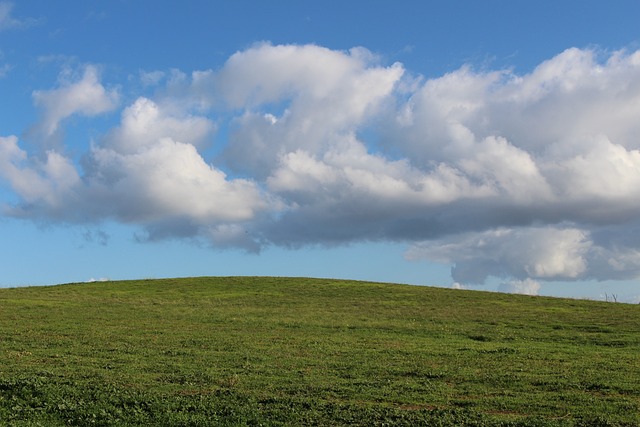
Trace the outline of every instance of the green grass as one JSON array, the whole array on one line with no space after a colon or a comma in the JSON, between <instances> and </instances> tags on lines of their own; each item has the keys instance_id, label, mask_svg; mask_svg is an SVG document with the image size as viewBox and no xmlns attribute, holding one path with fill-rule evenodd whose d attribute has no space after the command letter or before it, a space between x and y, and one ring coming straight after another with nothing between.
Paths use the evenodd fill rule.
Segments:
<instances>
[{"instance_id":1,"label":"green grass","mask_svg":"<svg viewBox=\"0 0 640 427\"><path fill-rule=\"evenodd\" d=\"M271 278L231 277L109 282L0 290L0 426L109 426L160 425L167 426L270 425L598 426L640 426L640 306L387 284L298 278Z\"/></svg>"}]
</instances>

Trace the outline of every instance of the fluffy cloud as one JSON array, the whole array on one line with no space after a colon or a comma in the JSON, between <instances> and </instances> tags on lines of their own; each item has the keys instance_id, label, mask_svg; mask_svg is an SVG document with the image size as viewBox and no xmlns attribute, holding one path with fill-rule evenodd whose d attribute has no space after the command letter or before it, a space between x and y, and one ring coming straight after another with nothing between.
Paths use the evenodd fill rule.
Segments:
<instances>
[{"instance_id":1,"label":"fluffy cloud","mask_svg":"<svg viewBox=\"0 0 640 427\"><path fill-rule=\"evenodd\" d=\"M75 188L80 182L80 178L73 164L65 157L53 151L48 151L44 160L29 161L27 153L18 146L18 139L15 135L7 137L0 137L0 177L9 183L23 202L20 206L11 208L7 211L14 215L20 215L31 216L31 206L43 204L47 206L48 210L46 216L57 219L68 209L66 202L72 195Z\"/></svg>"},{"instance_id":2,"label":"fluffy cloud","mask_svg":"<svg viewBox=\"0 0 640 427\"><path fill-rule=\"evenodd\" d=\"M83 171L70 159L54 150L47 151L44 161L30 155L19 147L16 136L0 138L0 176L8 182L23 202L7 210L10 215L76 223L97 222L108 219L141 225L145 230L138 238L145 240L172 237L205 237L214 244L238 246L257 251L256 243L243 232L237 232L245 222L256 219L261 211L270 209L270 203L254 182L241 179L229 179L224 172L206 163L198 150L215 129L213 123L205 118L186 114L175 116L149 99L140 98L123 111L120 125L107 134L100 144L92 145L82 160ZM77 89L68 92L72 98L78 97Z\"/></svg>"},{"instance_id":3,"label":"fluffy cloud","mask_svg":"<svg viewBox=\"0 0 640 427\"><path fill-rule=\"evenodd\" d=\"M264 179L278 166L281 156L302 149L313 155L320 155L341 144L365 124L391 95L404 70L398 63L385 68L377 65L373 56L363 49L354 49L348 52L339 52L316 46L281 46L259 45L245 51L237 53L229 59L216 78L218 90L231 108L241 108L242 115L235 120L231 137L223 160L235 170Z\"/></svg>"},{"instance_id":4,"label":"fluffy cloud","mask_svg":"<svg viewBox=\"0 0 640 427\"><path fill-rule=\"evenodd\" d=\"M518 75L509 70L476 71L468 65L436 78L412 78L400 64L385 65L365 48L337 51L317 46L259 44L231 56L219 70L141 74L144 83L167 86L154 97L139 97L123 108L120 123L89 147L79 163L52 149L46 156L29 156L14 136L0 139L0 173L22 201L11 208L11 214L76 222L99 222L107 218L142 226L141 240L182 237L204 239L217 246L235 246L257 251L265 245L343 244L356 241L407 241L407 257L452 264L452 277L460 286L483 282L490 277L504 278L503 290L534 294L544 280L620 279L640 276L640 125L637 114L640 97L640 52L605 52L572 48L540 64L528 74ZM69 115L90 116L115 109L119 94L104 87L94 66L85 68L82 77L52 90L34 92L34 102L44 111L39 127L45 135L55 134ZM205 155L219 129L215 154Z\"/></svg>"},{"instance_id":5,"label":"fluffy cloud","mask_svg":"<svg viewBox=\"0 0 640 427\"><path fill-rule=\"evenodd\" d=\"M124 154L110 149L94 148L90 155L91 166L89 179L91 194L101 194L115 200L108 204L114 217L132 222L152 222L160 219L187 216L196 221L208 219L226 221L252 219L254 208L261 204L256 201L259 197L254 184L244 180L227 180L225 174L207 164L192 145L175 141L169 138L164 138L157 141L152 147L134 154Z\"/></svg>"},{"instance_id":6,"label":"fluffy cloud","mask_svg":"<svg viewBox=\"0 0 640 427\"><path fill-rule=\"evenodd\" d=\"M488 276L523 279L530 278L538 279L571 280L581 277L587 270L587 256L593 244L588 234L581 230L571 228L534 227L530 228L508 229L503 228L446 237L433 242L418 243L408 250L406 256L410 259L425 258L444 263L453 264L452 273L453 280L463 283L483 283Z\"/></svg>"},{"instance_id":7,"label":"fluffy cloud","mask_svg":"<svg viewBox=\"0 0 640 427\"><path fill-rule=\"evenodd\" d=\"M33 95L34 103L42 109L42 119L36 126L37 131L46 138L53 136L58 130L61 121L75 114L79 114L87 116L94 116L114 109L117 105L119 96L116 90L108 90L99 82L98 69L93 66L88 66L84 69L83 76L77 81L63 81L59 88L43 91L35 91Z\"/></svg>"},{"instance_id":8,"label":"fluffy cloud","mask_svg":"<svg viewBox=\"0 0 640 427\"><path fill-rule=\"evenodd\" d=\"M125 109L122 115L121 125L110 133L106 139L105 144L117 152L131 154L150 149L159 141L165 138L171 138L182 143L192 145L197 148L202 148L206 145L215 129L215 125L208 118L186 114L174 115L167 106L161 106L149 99L141 97Z\"/></svg>"}]
</instances>

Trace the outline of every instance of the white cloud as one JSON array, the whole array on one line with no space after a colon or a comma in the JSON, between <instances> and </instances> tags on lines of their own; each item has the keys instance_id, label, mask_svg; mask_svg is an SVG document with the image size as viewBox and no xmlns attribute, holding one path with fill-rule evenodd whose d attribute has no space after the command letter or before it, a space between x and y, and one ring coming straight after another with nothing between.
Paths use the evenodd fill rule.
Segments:
<instances>
[{"instance_id":1,"label":"white cloud","mask_svg":"<svg viewBox=\"0 0 640 427\"><path fill-rule=\"evenodd\" d=\"M483 283L487 277L514 277L520 279L532 278L539 279L571 280L581 277L587 270L587 254L591 250L592 242L588 234L581 230L571 228L533 227L532 228L512 229L503 228L450 236L437 240L414 244L405 254L408 259L428 259L442 263L453 264L452 273L454 280L463 283Z\"/></svg>"},{"instance_id":2,"label":"white cloud","mask_svg":"<svg viewBox=\"0 0 640 427\"><path fill-rule=\"evenodd\" d=\"M116 109L120 94L115 90L108 90L99 82L98 69L93 66L86 66L82 77L77 81L72 82L64 81L59 88L43 91L35 91L33 95L34 103L43 110L42 120L36 125L37 130L47 139L57 132L61 121L74 114L81 114L87 116L93 116Z\"/></svg>"},{"instance_id":3,"label":"white cloud","mask_svg":"<svg viewBox=\"0 0 640 427\"><path fill-rule=\"evenodd\" d=\"M140 97L122 110L120 123L85 151L81 168L55 150L42 157L29 157L13 136L0 140L1 174L23 201L14 208L15 214L75 222L98 222L106 218L141 225L140 240L181 237L202 238L218 246L237 246L256 251L263 245L341 244L356 241L407 241L411 246L406 256L451 264L457 284L481 283L491 276L503 278L505 289L533 292L540 281L640 277L640 122L637 117L640 100L640 52L605 52L572 48L540 64L528 74L519 75L510 70L478 71L466 66L436 78L409 77L401 64L384 65L365 48L337 51L318 46L260 44L232 55L220 70L141 73L142 82L165 85L153 99ZM90 116L116 108L119 94L100 83L95 67L86 67L80 78L63 81L58 88L34 93L34 102L44 110L39 127L45 136L58 132L66 118L76 113ZM222 145L211 160L203 155L220 124Z\"/></svg>"},{"instance_id":4,"label":"white cloud","mask_svg":"<svg viewBox=\"0 0 640 427\"><path fill-rule=\"evenodd\" d=\"M95 147L90 153L91 165L88 191L102 209L107 209L115 218L129 222L151 223L172 218L188 218L197 224L208 221L244 221L252 219L256 211L262 209L265 205L255 184L242 179L228 180L223 172L207 164L193 145L175 141L170 138L161 138L147 149L131 154L124 154L107 148Z\"/></svg>"},{"instance_id":5,"label":"white cloud","mask_svg":"<svg viewBox=\"0 0 640 427\"><path fill-rule=\"evenodd\" d=\"M202 148L208 141L215 130L215 124L206 118L184 113L180 116L173 115L168 107L160 105L147 98L141 97L125 109L122 115L121 125L115 129L107 136L105 144L117 152L130 154L148 149L164 138L171 138L176 141Z\"/></svg>"},{"instance_id":6,"label":"white cloud","mask_svg":"<svg viewBox=\"0 0 640 427\"><path fill-rule=\"evenodd\" d=\"M240 108L245 112L237 121L225 155L226 163L236 170L249 173L262 179L267 177L274 167L278 166L280 155L302 149L313 155L323 153L362 126L392 93L404 70L398 63L385 68L371 62L373 58L362 49L355 49L349 52L334 51L314 45L298 46L291 45L277 46L262 44L231 56L216 78L218 89L231 108Z\"/></svg>"},{"instance_id":7,"label":"white cloud","mask_svg":"<svg viewBox=\"0 0 640 427\"><path fill-rule=\"evenodd\" d=\"M526 279L522 280L514 280L501 284L498 289L500 292L521 294L528 295L538 295L539 290L541 286L539 282L531 279Z\"/></svg>"},{"instance_id":8,"label":"white cloud","mask_svg":"<svg viewBox=\"0 0 640 427\"><path fill-rule=\"evenodd\" d=\"M80 178L71 162L66 158L53 151L48 151L44 160L30 162L25 151L21 150L18 145L18 138L14 136L8 137L0 137L0 177L7 181L24 202L22 206L13 210L14 214L29 216L32 215L23 209L34 204L43 204L47 206L46 216L58 219L69 206L65 202L72 196L74 189L80 184Z\"/></svg>"},{"instance_id":9,"label":"white cloud","mask_svg":"<svg viewBox=\"0 0 640 427\"><path fill-rule=\"evenodd\" d=\"M613 203L612 207L617 210L630 199L635 201L640 194L640 151L636 149L629 149L620 144L613 142L604 134L582 138L580 152L548 162L544 166L546 174L555 185L557 193L565 199L581 201L599 201L603 203Z\"/></svg>"},{"instance_id":10,"label":"white cloud","mask_svg":"<svg viewBox=\"0 0 640 427\"><path fill-rule=\"evenodd\" d=\"M10 210L13 216L47 218L67 222L97 222L108 219L140 225L146 230L141 240L152 240L171 237L202 237L216 244L242 247L254 251L259 249L253 239L244 233L230 233L248 221L254 220L273 203L254 182L241 179L231 179L222 171L206 163L198 150L215 128L208 119L187 114L177 118L147 98L140 98L124 110L121 123L98 144L94 144L83 158L84 175L70 159L55 151L49 150L44 161L31 157L19 147L17 136L0 138L0 176L7 181L24 202Z\"/></svg>"}]
</instances>

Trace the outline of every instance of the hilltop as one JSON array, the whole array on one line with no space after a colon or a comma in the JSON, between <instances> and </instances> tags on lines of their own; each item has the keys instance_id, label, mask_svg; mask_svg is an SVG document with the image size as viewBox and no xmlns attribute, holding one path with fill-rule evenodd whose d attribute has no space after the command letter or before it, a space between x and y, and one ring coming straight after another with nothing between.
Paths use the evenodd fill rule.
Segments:
<instances>
[{"instance_id":1,"label":"hilltop","mask_svg":"<svg viewBox=\"0 0 640 427\"><path fill-rule=\"evenodd\" d=\"M196 278L101 282L0 290L0 419L5 426L164 425L168 426L245 425L415 425L640 426L640 305L526 296L391 284L303 278L248 277Z\"/></svg>"}]
</instances>

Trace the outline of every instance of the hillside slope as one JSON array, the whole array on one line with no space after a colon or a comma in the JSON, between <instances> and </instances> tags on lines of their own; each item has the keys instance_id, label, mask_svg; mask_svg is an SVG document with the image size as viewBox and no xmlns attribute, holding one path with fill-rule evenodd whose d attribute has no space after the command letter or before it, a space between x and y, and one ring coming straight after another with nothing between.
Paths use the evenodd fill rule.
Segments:
<instances>
[{"instance_id":1,"label":"hillside slope","mask_svg":"<svg viewBox=\"0 0 640 427\"><path fill-rule=\"evenodd\" d=\"M301 278L226 277L106 282L0 290L0 421L9 426L66 425L473 425L589 426L640 425L640 306L388 284Z\"/></svg>"}]
</instances>

